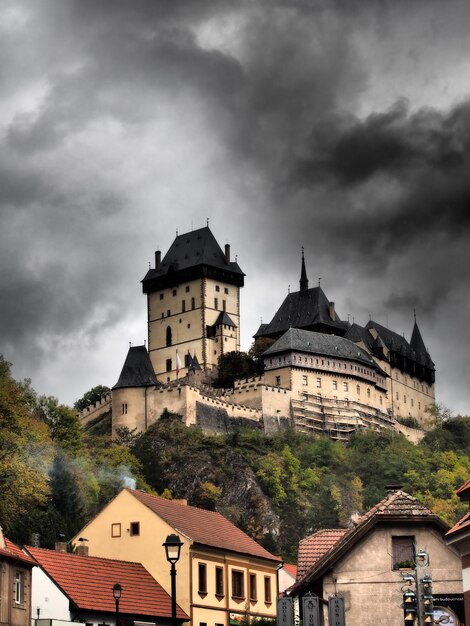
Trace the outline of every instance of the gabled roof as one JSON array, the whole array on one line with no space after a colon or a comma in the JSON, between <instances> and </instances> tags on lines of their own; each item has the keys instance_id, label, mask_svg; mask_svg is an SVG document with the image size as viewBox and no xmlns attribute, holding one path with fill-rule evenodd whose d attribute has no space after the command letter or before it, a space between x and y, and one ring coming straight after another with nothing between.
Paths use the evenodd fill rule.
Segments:
<instances>
[{"instance_id":1,"label":"gabled roof","mask_svg":"<svg viewBox=\"0 0 470 626\"><path fill-rule=\"evenodd\" d=\"M458 489L455 491L456 495L458 495L461 500L468 500L470 497L470 479L469 479Z\"/></svg>"},{"instance_id":2,"label":"gabled roof","mask_svg":"<svg viewBox=\"0 0 470 626\"><path fill-rule=\"evenodd\" d=\"M178 283L178 276L190 276L191 272L198 276L212 274L205 274L203 268L210 268L215 271L215 275L221 278L225 277L226 281L243 287L244 274L237 263L228 260L208 226L176 237L162 261L159 268L150 269L142 281L144 293L148 293L165 284L170 284L173 277Z\"/></svg>"},{"instance_id":3,"label":"gabled roof","mask_svg":"<svg viewBox=\"0 0 470 626\"><path fill-rule=\"evenodd\" d=\"M332 548L316 561L306 573L295 584L292 588L292 593L301 593L311 583L319 578L350 550L371 530L378 524L405 524L409 525L416 524L436 525L443 534L449 529L448 525L428 508L420 503L412 496L401 490L397 490L391 493L379 503L358 519L356 527L348 531L334 544Z\"/></svg>"},{"instance_id":4,"label":"gabled roof","mask_svg":"<svg viewBox=\"0 0 470 626\"><path fill-rule=\"evenodd\" d=\"M348 322L342 322L335 312L332 320L330 313L330 302L320 287L310 288L288 294L269 324L262 324L254 337L279 335L292 327L313 330L317 327L327 328L335 334L343 335L348 327Z\"/></svg>"},{"instance_id":5,"label":"gabled roof","mask_svg":"<svg viewBox=\"0 0 470 626\"><path fill-rule=\"evenodd\" d=\"M118 381L112 389L131 387L144 387L160 385L155 375L147 350L145 346L130 347L123 367Z\"/></svg>"},{"instance_id":6,"label":"gabled roof","mask_svg":"<svg viewBox=\"0 0 470 626\"><path fill-rule=\"evenodd\" d=\"M115 613L115 603L112 591L114 583L119 582L123 589L119 607L122 614L171 618L171 599L161 586L140 563L136 563L60 552L27 546L26 550L76 607L82 610ZM189 618L181 608L177 605L177 619L188 620Z\"/></svg>"},{"instance_id":7,"label":"gabled roof","mask_svg":"<svg viewBox=\"0 0 470 626\"><path fill-rule=\"evenodd\" d=\"M5 547L0 549L0 559L5 558L11 561L18 562L25 566L34 566L35 562L28 556L15 544L6 538L4 539Z\"/></svg>"},{"instance_id":8,"label":"gabled roof","mask_svg":"<svg viewBox=\"0 0 470 626\"><path fill-rule=\"evenodd\" d=\"M178 532L194 542L199 544L239 553L250 555L260 558L275 561L281 561L278 557L274 556L246 534L217 512L209 511L156 496L138 490L126 489L133 496L164 520Z\"/></svg>"},{"instance_id":9,"label":"gabled roof","mask_svg":"<svg viewBox=\"0 0 470 626\"><path fill-rule=\"evenodd\" d=\"M348 531L347 529L324 529L316 532L300 541L298 553L297 579L301 579L306 574L308 570L327 554Z\"/></svg>"},{"instance_id":10,"label":"gabled roof","mask_svg":"<svg viewBox=\"0 0 470 626\"><path fill-rule=\"evenodd\" d=\"M263 353L263 357L291 351L300 351L306 353L315 354L357 361L362 363L377 370L380 370L370 355L352 341L336 335L331 335L294 328L290 328L271 346Z\"/></svg>"},{"instance_id":11,"label":"gabled roof","mask_svg":"<svg viewBox=\"0 0 470 626\"><path fill-rule=\"evenodd\" d=\"M370 329L375 328L378 334L389 350L400 354L434 371L434 364L428 352L425 347L416 322L414 324L412 338L410 343L402 336L370 319L366 325L365 329Z\"/></svg>"}]
</instances>

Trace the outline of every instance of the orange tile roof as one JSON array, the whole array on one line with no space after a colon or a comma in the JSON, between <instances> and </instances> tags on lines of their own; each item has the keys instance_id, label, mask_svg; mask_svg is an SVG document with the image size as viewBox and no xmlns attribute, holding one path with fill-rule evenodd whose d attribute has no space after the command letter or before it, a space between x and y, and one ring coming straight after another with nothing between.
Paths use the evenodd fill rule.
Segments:
<instances>
[{"instance_id":1,"label":"orange tile roof","mask_svg":"<svg viewBox=\"0 0 470 626\"><path fill-rule=\"evenodd\" d=\"M85 610L115 613L115 603L112 590L114 583L120 583L123 589L118 610L124 614L158 617L171 617L171 599L161 586L140 563L136 563L60 552L27 546L26 549L48 575L79 609ZM177 618L184 620L190 619L181 608L177 605Z\"/></svg>"},{"instance_id":2,"label":"orange tile roof","mask_svg":"<svg viewBox=\"0 0 470 626\"><path fill-rule=\"evenodd\" d=\"M458 489L456 490L456 494L462 499L466 499L466 497L468 497L470 493L470 479L469 479Z\"/></svg>"},{"instance_id":3,"label":"orange tile roof","mask_svg":"<svg viewBox=\"0 0 470 626\"><path fill-rule=\"evenodd\" d=\"M32 566L35 565L34 561L28 556L15 544L9 540L5 538L5 548L0 548L0 556L2 556L14 560L22 562L24 565L28 565Z\"/></svg>"},{"instance_id":4,"label":"orange tile roof","mask_svg":"<svg viewBox=\"0 0 470 626\"><path fill-rule=\"evenodd\" d=\"M446 536L457 533L459 531L465 529L470 529L470 512L468 512L465 516L460 519L446 534Z\"/></svg>"},{"instance_id":5,"label":"orange tile roof","mask_svg":"<svg viewBox=\"0 0 470 626\"><path fill-rule=\"evenodd\" d=\"M178 532L196 543L274 561L282 561L277 557L273 555L219 513L187 505L137 490L125 489L142 503L163 519Z\"/></svg>"},{"instance_id":6,"label":"orange tile roof","mask_svg":"<svg viewBox=\"0 0 470 626\"><path fill-rule=\"evenodd\" d=\"M293 564L284 563L283 566L283 567L289 574L295 578L296 578L297 574L297 565Z\"/></svg>"},{"instance_id":7,"label":"orange tile roof","mask_svg":"<svg viewBox=\"0 0 470 626\"><path fill-rule=\"evenodd\" d=\"M316 532L300 541L299 544L298 556L297 577L299 579L316 563L331 550L344 535L348 532L347 529L324 529Z\"/></svg>"}]
</instances>

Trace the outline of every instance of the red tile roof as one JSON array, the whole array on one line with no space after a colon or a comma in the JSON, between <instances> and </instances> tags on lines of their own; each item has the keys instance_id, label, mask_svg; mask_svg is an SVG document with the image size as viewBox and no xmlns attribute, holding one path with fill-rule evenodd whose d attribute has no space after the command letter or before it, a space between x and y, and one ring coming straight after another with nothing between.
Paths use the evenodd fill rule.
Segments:
<instances>
[{"instance_id":1,"label":"red tile roof","mask_svg":"<svg viewBox=\"0 0 470 626\"><path fill-rule=\"evenodd\" d=\"M283 568L294 578L298 577L297 576L297 566L294 564L283 563Z\"/></svg>"},{"instance_id":2,"label":"red tile roof","mask_svg":"<svg viewBox=\"0 0 470 626\"><path fill-rule=\"evenodd\" d=\"M465 516L458 521L446 534L446 536L452 535L464 529L470 529L470 512L468 512Z\"/></svg>"},{"instance_id":3,"label":"red tile roof","mask_svg":"<svg viewBox=\"0 0 470 626\"><path fill-rule=\"evenodd\" d=\"M456 494L462 499L468 499L470 496L470 479L469 479L458 489L456 490Z\"/></svg>"},{"instance_id":4,"label":"red tile roof","mask_svg":"<svg viewBox=\"0 0 470 626\"><path fill-rule=\"evenodd\" d=\"M300 579L307 571L333 548L340 539L348 532L347 529L323 529L305 538L299 542L298 558L297 577Z\"/></svg>"},{"instance_id":5,"label":"red tile roof","mask_svg":"<svg viewBox=\"0 0 470 626\"><path fill-rule=\"evenodd\" d=\"M179 533L197 543L204 545L275 561L282 560L267 551L260 545L219 513L194 507L143 492L138 490L125 489L131 494L169 524Z\"/></svg>"},{"instance_id":6,"label":"red tile roof","mask_svg":"<svg viewBox=\"0 0 470 626\"><path fill-rule=\"evenodd\" d=\"M24 565L28 565L32 566L35 565L34 561L22 551L19 547L9 540L5 538L5 548L0 548L0 556L13 560L22 562Z\"/></svg>"},{"instance_id":7,"label":"red tile roof","mask_svg":"<svg viewBox=\"0 0 470 626\"><path fill-rule=\"evenodd\" d=\"M171 598L141 564L137 563L59 552L27 546L26 549L48 575L79 609L85 610L115 613L115 603L112 590L114 584L118 582L123 588L119 608L123 614L159 617L171 617ZM190 619L181 608L177 605L177 618L184 620Z\"/></svg>"}]
</instances>

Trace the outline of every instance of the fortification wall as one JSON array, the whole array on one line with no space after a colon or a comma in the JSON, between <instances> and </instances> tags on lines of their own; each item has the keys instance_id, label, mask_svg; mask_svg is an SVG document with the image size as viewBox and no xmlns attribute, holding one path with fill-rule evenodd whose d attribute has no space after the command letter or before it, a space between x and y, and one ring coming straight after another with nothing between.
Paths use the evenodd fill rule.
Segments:
<instances>
[{"instance_id":1,"label":"fortification wall","mask_svg":"<svg viewBox=\"0 0 470 626\"><path fill-rule=\"evenodd\" d=\"M99 401L86 407L83 411L77 414L79 420L82 425L83 426L96 419L97 419L110 411L112 406L112 396L110 392L100 397Z\"/></svg>"}]
</instances>

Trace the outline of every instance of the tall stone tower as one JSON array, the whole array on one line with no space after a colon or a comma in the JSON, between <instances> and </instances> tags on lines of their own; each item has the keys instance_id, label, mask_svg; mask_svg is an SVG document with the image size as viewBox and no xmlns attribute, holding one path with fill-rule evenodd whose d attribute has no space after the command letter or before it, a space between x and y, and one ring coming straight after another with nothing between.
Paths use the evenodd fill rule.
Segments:
<instances>
[{"instance_id":1,"label":"tall stone tower","mask_svg":"<svg viewBox=\"0 0 470 626\"><path fill-rule=\"evenodd\" d=\"M149 270L142 282L148 305L148 346L150 358L157 378L162 382L168 382L186 374L189 369L199 364L204 371L209 371L216 367L220 356L224 353L240 349L240 289L244 284L244 274L236 262L230 261L230 245L226 245L223 252L208 226L191 232L177 236L162 260L160 251L155 252L155 268Z\"/></svg>"}]
</instances>

